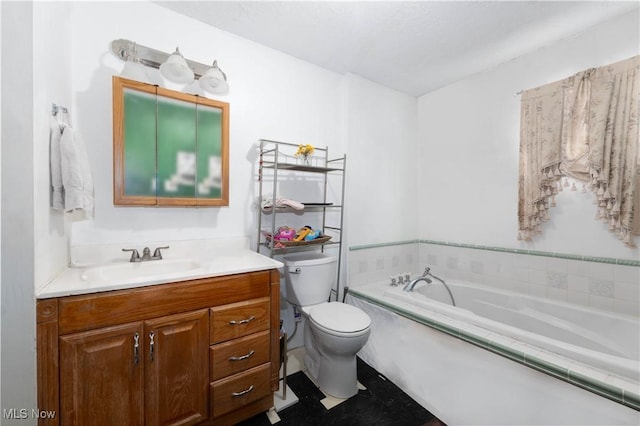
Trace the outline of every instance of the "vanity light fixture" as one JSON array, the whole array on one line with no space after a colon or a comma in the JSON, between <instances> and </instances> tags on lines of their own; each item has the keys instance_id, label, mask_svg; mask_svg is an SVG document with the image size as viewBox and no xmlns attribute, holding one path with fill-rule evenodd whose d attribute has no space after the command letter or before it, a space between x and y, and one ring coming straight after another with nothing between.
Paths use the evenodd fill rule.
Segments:
<instances>
[{"instance_id":1,"label":"vanity light fixture","mask_svg":"<svg viewBox=\"0 0 640 426\"><path fill-rule=\"evenodd\" d=\"M159 69L162 76L170 82L180 84L187 84L194 80L194 72L189 67L183 56L180 52L177 46L175 52L170 55L164 63L160 65Z\"/></svg>"},{"instance_id":2,"label":"vanity light fixture","mask_svg":"<svg viewBox=\"0 0 640 426\"><path fill-rule=\"evenodd\" d=\"M125 59L125 64L123 69L121 73L121 76L134 80L140 81L146 83L150 83L150 79L143 64L140 61L137 55L137 47L134 41L132 51Z\"/></svg>"},{"instance_id":3,"label":"vanity light fixture","mask_svg":"<svg viewBox=\"0 0 640 426\"><path fill-rule=\"evenodd\" d=\"M229 87L227 81L226 74L218 67L217 60L214 60L212 66L199 80L199 84L201 88L207 92L214 94L220 93L224 93L228 92Z\"/></svg>"},{"instance_id":4,"label":"vanity light fixture","mask_svg":"<svg viewBox=\"0 0 640 426\"><path fill-rule=\"evenodd\" d=\"M180 84L183 88L195 79L200 80L207 75L204 81L200 81L200 87L207 92L214 94L220 94L228 92L229 87L227 81L226 74L218 67L217 60L210 66L184 58L177 47L174 53L170 54L147 47L125 39L112 40L111 46L112 52L123 61L159 69L161 75L167 83ZM133 74L125 75L125 69L121 76L141 81L136 75L143 77L138 70ZM145 71L146 83L149 79ZM132 66L127 67L125 63L125 68L132 68Z\"/></svg>"}]
</instances>

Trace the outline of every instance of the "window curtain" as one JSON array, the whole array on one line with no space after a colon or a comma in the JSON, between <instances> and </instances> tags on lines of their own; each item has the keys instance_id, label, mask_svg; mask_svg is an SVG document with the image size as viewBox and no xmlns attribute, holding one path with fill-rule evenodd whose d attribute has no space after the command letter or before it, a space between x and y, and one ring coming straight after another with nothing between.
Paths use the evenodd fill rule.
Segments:
<instances>
[{"instance_id":1,"label":"window curtain","mask_svg":"<svg viewBox=\"0 0 640 426\"><path fill-rule=\"evenodd\" d=\"M610 230L629 246L634 247L633 235L640 235L640 150L639 145L640 55L624 61L583 71L565 79L523 92L521 102L518 218L519 224L519 239L530 240L541 233L541 224L549 219L549 208L555 206L555 195L563 189L562 178L571 177L584 183L583 189L593 192L596 218L606 222Z\"/></svg>"}]
</instances>

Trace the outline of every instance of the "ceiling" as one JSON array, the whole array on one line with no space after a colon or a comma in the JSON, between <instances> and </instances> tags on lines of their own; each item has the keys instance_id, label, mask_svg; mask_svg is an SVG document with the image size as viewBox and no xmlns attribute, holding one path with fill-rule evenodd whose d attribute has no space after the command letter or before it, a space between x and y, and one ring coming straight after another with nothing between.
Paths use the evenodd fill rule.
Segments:
<instances>
[{"instance_id":1,"label":"ceiling","mask_svg":"<svg viewBox=\"0 0 640 426\"><path fill-rule=\"evenodd\" d=\"M422 1L226 1L160 1L156 2L176 12L338 73L352 73L413 96L419 96L574 34L611 18L639 8L638 1Z\"/></svg>"}]
</instances>

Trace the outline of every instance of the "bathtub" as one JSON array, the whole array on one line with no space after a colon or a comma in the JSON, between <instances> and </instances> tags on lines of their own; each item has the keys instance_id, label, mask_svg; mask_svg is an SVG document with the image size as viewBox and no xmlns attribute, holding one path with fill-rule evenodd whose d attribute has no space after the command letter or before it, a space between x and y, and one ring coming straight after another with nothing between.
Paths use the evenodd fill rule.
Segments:
<instances>
[{"instance_id":1,"label":"bathtub","mask_svg":"<svg viewBox=\"0 0 640 426\"><path fill-rule=\"evenodd\" d=\"M372 318L371 337L359 355L447 424L640 424L640 332L638 318L614 314L574 305L505 291L469 282L446 280L457 302L454 308L443 285L434 280L431 284L419 282L411 294L383 282L350 288L347 300L367 312Z\"/></svg>"}]
</instances>

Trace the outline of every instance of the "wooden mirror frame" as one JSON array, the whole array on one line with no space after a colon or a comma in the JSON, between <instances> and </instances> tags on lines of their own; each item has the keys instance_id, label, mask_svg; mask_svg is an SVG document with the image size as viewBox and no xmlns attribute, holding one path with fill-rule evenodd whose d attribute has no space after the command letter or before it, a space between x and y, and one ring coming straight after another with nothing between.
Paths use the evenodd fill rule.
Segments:
<instances>
[{"instance_id":1,"label":"wooden mirror frame","mask_svg":"<svg viewBox=\"0 0 640 426\"><path fill-rule=\"evenodd\" d=\"M223 102L161 88L157 86L115 76L113 78L113 204L120 206L229 206L229 104ZM127 120L125 108L125 90L130 90L156 98L156 106L159 100L194 105L194 132L196 139L194 140L195 174L193 181L194 193L193 197L184 195L168 196L159 194L158 145L159 138L158 129L160 125L172 127L172 123L160 122L157 105L155 112L155 131L154 152L149 153L155 164L154 187L148 191L156 194L143 194L127 193L127 167L133 167L127 165L125 149L127 141L125 133ZM220 175L214 177L220 180L219 191L219 196L200 195L198 175L203 158L198 159L198 123L196 119L200 113L198 106L204 107L203 114L207 109L220 110L220 130L219 141L212 141L217 145L215 149L219 151ZM185 122L175 123L184 126ZM166 121L173 118L165 117Z\"/></svg>"}]
</instances>

